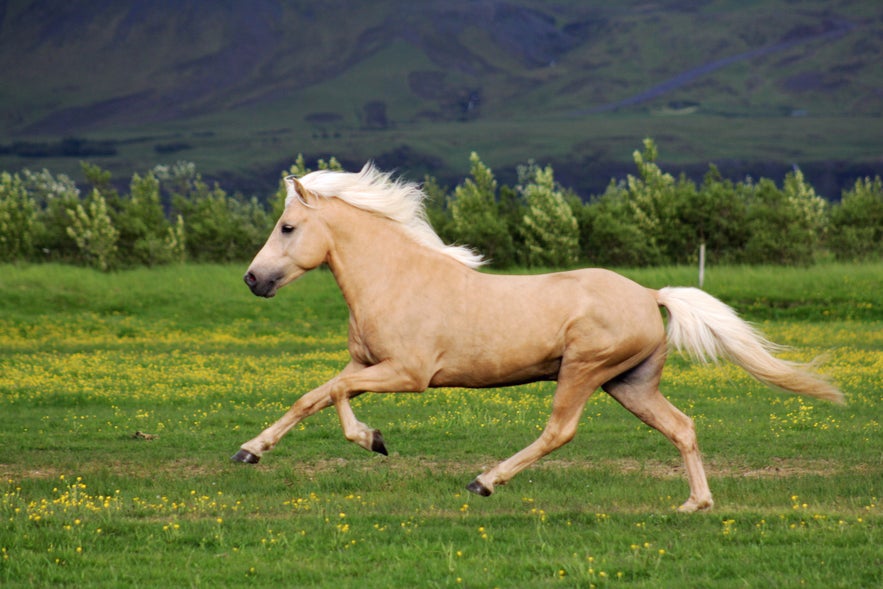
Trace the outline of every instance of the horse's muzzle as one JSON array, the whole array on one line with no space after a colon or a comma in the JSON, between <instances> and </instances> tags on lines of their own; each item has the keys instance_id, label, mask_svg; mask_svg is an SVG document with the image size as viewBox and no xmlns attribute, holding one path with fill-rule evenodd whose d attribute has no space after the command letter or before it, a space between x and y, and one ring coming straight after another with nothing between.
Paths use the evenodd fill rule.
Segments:
<instances>
[{"instance_id":1,"label":"horse's muzzle","mask_svg":"<svg viewBox=\"0 0 883 589\"><path fill-rule=\"evenodd\" d=\"M243 277L245 283L255 295L269 298L270 297L274 296L277 289L278 279L273 279L261 280L253 271L249 270Z\"/></svg>"}]
</instances>

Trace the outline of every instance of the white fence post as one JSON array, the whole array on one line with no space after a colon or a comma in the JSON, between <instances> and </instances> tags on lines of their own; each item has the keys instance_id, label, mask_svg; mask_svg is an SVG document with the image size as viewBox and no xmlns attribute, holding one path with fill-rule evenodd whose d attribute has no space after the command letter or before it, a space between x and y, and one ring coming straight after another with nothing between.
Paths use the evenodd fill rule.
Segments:
<instances>
[{"instance_id":1,"label":"white fence post","mask_svg":"<svg viewBox=\"0 0 883 589\"><path fill-rule=\"evenodd\" d=\"M702 289L704 284L705 270L706 245L703 241L700 245L699 256L699 277L698 281L700 290Z\"/></svg>"}]
</instances>

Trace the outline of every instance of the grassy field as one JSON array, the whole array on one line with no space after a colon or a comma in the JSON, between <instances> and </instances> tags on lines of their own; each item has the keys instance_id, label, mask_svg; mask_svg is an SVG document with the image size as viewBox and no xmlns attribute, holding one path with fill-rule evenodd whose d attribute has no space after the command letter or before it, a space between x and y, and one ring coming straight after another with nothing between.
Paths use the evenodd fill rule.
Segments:
<instances>
[{"instance_id":1,"label":"grassy field","mask_svg":"<svg viewBox=\"0 0 883 589\"><path fill-rule=\"evenodd\" d=\"M534 439L548 416L552 384L474 391L444 388L417 395L364 395L353 402L358 418L383 431L391 456L373 455L344 440L334 411L326 411L301 424L255 467L228 462L239 445L278 417L298 395L332 376L346 361L346 309L328 272L313 272L272 300L256 299L241 283L239 266L182 266L108 274L55 265L0 267L0 581L4 587L236 586L363 587L874 587L883 584L881 485L883 477L880 413L883 395L883 265L824 265L808 269L762 268L709 269L706 289L741 309L773 339L795 347L786 357L802 361L827 352L824 367L846 391L849 405L838 407L768 390L731 366L697 366L673 356L662 387L672 401L695 419L716 505L712 512L682 516L674 511L688 493L677 451L601 392L589 401L576 440L485 499L469 494L463 487L487 465L508 456ZM648 286L695 283L693 268L664 268L626 273Z\"/></svg>"}]
</instances>

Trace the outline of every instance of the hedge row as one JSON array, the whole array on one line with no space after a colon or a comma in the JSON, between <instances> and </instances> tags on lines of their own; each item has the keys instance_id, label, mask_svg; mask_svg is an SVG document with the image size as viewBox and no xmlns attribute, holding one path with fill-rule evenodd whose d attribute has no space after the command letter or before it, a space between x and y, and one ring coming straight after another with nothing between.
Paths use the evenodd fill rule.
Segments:
<instances>
[{"instance_id":1,"label":"hedge row","mask_svg":"<svg viewBox=\"0 0 883 589\"><path fill-rule=\"evenodd\" d=\"M555 181L553 168L532 163L519 167L516 186L498 185L492 170L474 152L470 158L470 175L450 191L429 176L424 181L429 219L445 241L472 245L498 267L519 266L567 267L577 265L637 266L693 263L703 243L710 262L806 265L821 259L856 261L883 258L883 187L880 177L860 179L843 191L840 201L832 203L816 194L797 167L779 183L766 178L736 182L723 178L712 164L701 183L666 173L657 164L657 146L649 138L634 156L636 173L610 183L605 192L585 201ZM82 191L69 177L44 171L0 172L0 261L59 261L89 265L105 270L142 265L148 266L186 260L220 262L247 260L259 249L284 204L284 188L265 199L227 194L221 187L205 182L192 163L181 162L132 176L128 192L122 194L112 186L108 171L83 163L88 188ZM283 175L308 173L302 155ZM318 168L340 168L336 160L318 161Z\"/></svg>"}]
</instances>

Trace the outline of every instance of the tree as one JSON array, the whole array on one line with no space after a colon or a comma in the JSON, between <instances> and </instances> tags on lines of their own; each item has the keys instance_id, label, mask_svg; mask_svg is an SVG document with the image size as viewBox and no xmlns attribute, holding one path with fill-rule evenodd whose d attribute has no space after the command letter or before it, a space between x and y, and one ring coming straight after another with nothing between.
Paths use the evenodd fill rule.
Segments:
<instances>
[{"instance_id":1,"label":"tree","mask_svg":"<svg viewBox=\"0 0 883 589\"><path fill-rule=\"evenodd\" d=\"M80 252L83 261L88 265L103 271L109 270L113 262L113 256L117 248L116 243L119 233L114 227L107 208L106 200L97 189L93 189L92 193L85 203L78 204L74 210L68 210L70 224L67 228L67 233L75 242Z\"/></svg>"},{"instance_id":2,"label":"tree","mask_svg":"<svg viewBox=\"0 0 883 589\"><path fill-rule=\"evenodd\" d=\"M627 175L626 184L629 207L632 212L632 218L646 241L648 251L653 252L653 264L662 260L662 251L659 244L661 231L664 225L664 208L670 201L669 197L675 182L671 175L663 172L655 162L658 156L658 151L653 139L645 138L643 142L644 148L643 152L635 151L632 156L638 169L639 176Z\"/></svg>"},{"instance_id":3,"label":"tree","mask_svg":"<svg viewBox=\"0 0 883 589\"><path fill-rule=\"evenodd\" d=\"M824 233L826 216L826 202L816 195L812 187L805 180L798 169L787 174L781 190L769 179L763 178L748 191L749 200L746 223L749 235L745 247L743 261L750 263L764 263L798 265L808 265L814 261L816 251Z\"/></svg>"},{"instance_id":4,"label":"tree","mask_svg":"<svg viewBox=\"0 0 883 589\"><path fill-rule=\"evenodd\" d=\"M20 261L32 257L37 224L36 203L29 195L22 180L18 174L11 175L3 171L0 175L0 261Z\"/></svg>"},{"instance_id":5,"label":"tree","mask_svg":"<svg viewBox=\"0 0 883 589\"><path fill-rule=\"evenodd\" d=\"M827 227L827 216L828 202L822 197L817 195L813 187L805 178L801 170L795 166L793 171L787 174L783 183L783 190L793 217L797 230L806 236L808 249L812 250L807 258L811 260L812 256L823 240Z\"/></svg>"},{"instance_id":6,"label":"tree","mask_svg":"<svg viewBox=\"0 0 883 589\"><path fill-rule=\"evenodd\" d=\"M722 177L717 167L711 164L698 190L682 192L678 201L679 207L679 216L685 232L689 237L688 251L696 252L700 244L706 243L709 258L719 262L736 260L740 256L748 237L745 226L746 210L746 198L743 184L736 184Z\"/></svg>"},{"instance_id":7,"label":"tree","mask_svg":"<svg viewBox=\"0 0 883 589\"><path fill-rule=\"evenodd\" d=\"M659 251L647 241L641 226L635 219L633 206L629 199L628 191L624 184L611 181L604 194L584 208L581 214L580 233L580 241L584 257L593 263L602 266L636 267L649 265L658 260Z\"/></svg>"},{"instance_id":8,"label":"tree","mask_svg":"<svg viewBox=\"0 0 883 589\"><path fill-rule=\"evenodd\" d=\"M69 177L63 174L54 175L45 169L37 173L26 169L21 174L24 187L35 203L37 214L34 238L34 249L44 259L70 261L77 260L81 252L67 231L70 221L70 215L80 203L80 191Z\"/></svg>"},{"instance_id":9,"label":"tree","mask_svg":"<svg viewBox=\"0 0 883 589\"><path fill-rule=\"evenodd\" d=\"M278 219L284 210L287 196L287 187L285 182L285 178L291 175L299 178L313 171L306 166L304 155L299 153L294 162L287 172L282 171L277 191L271 200L271 215L274 219ZM321 158L317 160L317 169L322 170L343 171L343 167L333 155L328 161Z\"/></svg>"},{"instance_id":10,"label":"tree","mask_svg":"<svg viewBox=\"0 0 883 589\"><path fill-rule=\"evenodd\" d=\"M174 167L158 167L153 170L159 180L168 186L171 193L172 211L179 219L171 233L166 232L166 245L179 251L186 246L186 258L198 261L225 262L247 259L256 253L264 242L273 222L260 202L254 197L247 199L238 194L230 196L216 183L211 187L203 180L193 164L179 161ZM186 240L184 233L186 226Z\"/></svg>"},{"instance_id":11,"label":"tree","mask_svg":"<svg viewBox=\"0 0 883 589\"><path fill-rule=\"evenodd\" d=\"M175 262L180 263L186 261L187 245L186 234L184 220L181 214L177 214L175 225L169 225L167 234L164 240L165 248L168 253L170 262Z\"/></svg>"},{"instance_id":12,"label":"tree","mask_svg":"<svg viewBox=\"0 0 883 589\"><path fill-rule=\"evenodd\" d=\"M160 182L151 171L144 176L133 174L128 196L117 198L116 207L112 207L112 219L119 232L118 249L121 261L126 264L153 266L171 261L175 256L168 246L167 239L170 226L166 219L160 198Z\"/></svg>"},{"instance_id":13,"label":"tree","mask_svg":"<svg viewBox=\"0 0 883 589\"><path fill-rule=\"evenodd\" d=\"M496 199L497 183L492 171L482 162L477 153L472 152L470 156L470 177L456 187L450 205L453 224L453 233L457 242L474 247L490 260L492 265L503 266L510 265L514 260L513 241L506 223L501 217Z\"/></svg>"},{"instance_id":14,"label":"tree","mask_svg":"<svg viewBox=\"0 0 883 589\"><path fill-rule=\"evenodd\" d=\"M527 204L527 210L523 217L522 231L524 235L529 264L534 266L565 267L575 264L579 253L579 231L577 221L559 186L555 183L553 170L550 165L542 168L532 164L519 169L521 191Z\"/></svg>"},{"instance_id":15,"label":"tree","mask_svg":"<svg viewBox=\"0 0 883 589\"><path fill-rule=\"evenodd\" d=\"M188 258L200 261L226 262L245 259L255 254L265 240L271 226L270 218L255 198L245 201L229 196L217 185L212 188L199 182L194 193L187 198L178 196L175 201L175 206L187 228L187 252Z\"/></svg>"},{"instance_id":16,"label":"tree","mask_svg":"<svg viewBox=\"0 0 883 589\"><path fill-rule=\"evenodd\" d=\"M449 243L456 241L456 236L453 227L453 222L449 205L448 189L440 185L436 177L425 175L422 189L426 197L424 204L429 223L444 242Z\"/></svg>"},{"instance_id":17,"label":"tree","mask_svg":"<svg viewBox=\"0 0 883 589\"><path fill-rule=\"evenodd\" d=\"M830 228L827 244L837 259L851 261L871 259L880 259L883 255L883 184L879 175L872 179L868 177L857 179L852 188L843 191L840 203L832 208L830 215Z\"/></svg>"},{"instance_id":18,"label":"tree","mask_svg":"<svg viewBox=\"0 0 883 589\"><path fill-rule=\"evenodd\" d=\"M589 206L583 214L586 222L581 234L585 247L586 256L597 263L607 265L626 265L641 266L658 264L667 261L667 251L684 249L678 245L683 241L683 228L678 216L676 194L678 185L673 176L662 171L656 163L658 151L653 140L647 137L643 142L643 151L635 151L632 156L638 171L638 176L629 174L624 181L611 183L603 195Z\"/></svg>"},{"instance_id":19,"label":"tree","mask_svg":"<svg viewBox=\"0 0 883 589\"><path fill-rule=\"evenodd\" d=\"M80 166L87 182L91 184L94 190L97 190L106 200L113 200L119 196L111 181L113 176L110 171L102 169L100 166L83 161L81 161Z\"/></svg>"},{"instance_id":20,"label":"tree","mask_svg":"<svg viewBox=\"0 0 883 589\"><path fill-rule=\"evenodd\" d=\"M528 264L528 249L525 242L524 233L521 228L526 210L526 203L517 186L515 187L504 185L499 188L497 202L498 214L506 227L512 243L512 257L509 264Z\"/></svg>"}]
</instances>

